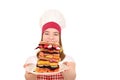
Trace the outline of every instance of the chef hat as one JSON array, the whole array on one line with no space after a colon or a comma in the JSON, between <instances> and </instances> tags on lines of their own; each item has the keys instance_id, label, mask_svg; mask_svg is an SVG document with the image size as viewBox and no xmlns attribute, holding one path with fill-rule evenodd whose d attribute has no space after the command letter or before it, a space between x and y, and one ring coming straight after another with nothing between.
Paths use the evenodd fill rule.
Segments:
<instances>
[{"instance_id":1,"label":"chef hat","mask_svg":"<svg viewBox=\"0 0 120 80\"><path fill-rule=\"evenodd\" d=\"M57 30L61 33L61 28L62 30L65 26L65 21L64 17L59 11L55 10L47 10L49 11L45 11L45 12L41 17L40 22L40 26L42 29L42 34L46 29L50 28L53 28Z\"/></svg>"}]
</instances>

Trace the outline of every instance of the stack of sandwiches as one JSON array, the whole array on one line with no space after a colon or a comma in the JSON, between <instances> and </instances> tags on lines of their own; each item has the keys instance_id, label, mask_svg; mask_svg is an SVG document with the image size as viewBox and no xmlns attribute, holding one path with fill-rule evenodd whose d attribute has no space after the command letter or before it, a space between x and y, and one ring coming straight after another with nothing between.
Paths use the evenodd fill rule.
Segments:
<instances>
[{"instance_id":1,"label":"stack of sandwiches","mask_svg":"<svg viewBox=\"0 0 120 80\"><path fill-rule=\"evenodd\" d=\"M38 47L36 47L40 49L40 50L37 54L38 61L37 62L35 71L38 72L57 72L59 69L59 63L61 60L60 55L60 51L61 49L59 44L55 43L48 43L41 41Z\"/></svg>"}]
</instances>

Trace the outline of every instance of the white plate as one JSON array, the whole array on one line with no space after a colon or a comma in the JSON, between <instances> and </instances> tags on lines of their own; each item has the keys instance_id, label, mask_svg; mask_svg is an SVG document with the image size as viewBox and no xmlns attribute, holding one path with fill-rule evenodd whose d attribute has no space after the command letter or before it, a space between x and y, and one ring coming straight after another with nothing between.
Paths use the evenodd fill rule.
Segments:
<instances>
[{"instance_id":1,"label":"white plate","mask_svg":"<svg viewBox=\"0 0 120 80\"><path fill-rule=\"evenodd\" d=\"M66 65L62 64L61 64L58 72L47 72L43 73L35 72L34 71L36 67L36 65L31 65L27 67L26 66L26 71L36 75L53 75L64 71L65 70L69 69L68 68Z\"/></svg>"}]
</instances>

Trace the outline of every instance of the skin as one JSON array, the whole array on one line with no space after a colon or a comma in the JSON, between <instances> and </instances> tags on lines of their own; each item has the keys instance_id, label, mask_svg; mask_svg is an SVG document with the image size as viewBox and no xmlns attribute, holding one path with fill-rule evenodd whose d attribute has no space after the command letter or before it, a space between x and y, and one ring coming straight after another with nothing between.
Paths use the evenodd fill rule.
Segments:
<instances>
[{"instance_id":1,"label":"skin","mask_svg":"<svg viewBox=\"0 0 120 80\"><path fill-rule=\"evenodd\" d=\"M59 43L59 33L56 29L52 28L48 28L48 30L47 28L43 34L43 41L48 42L55 43L53 42ZM68 66L68 70L67 70L63 72L62 73L62 74L64 78L64 80L75 80L76 76L76 74L75 70L76 72L75 67L75 63L73 62L65 62L62 64L66 64L64 65ZM26 72L25 75L25 79L28 80L36 80L36 78L37 76L33 74ZM24 67L31 65L32 64L25 64Z\"/></svg>"},{"instance_id":2,"label":"skin","mask_svg":"<svg viewBox=\"0 0 120 80\"><path fill-rule=\"evenodd\" d=\"M64 71L62 74L64 78L64 80L75 80L76 76L75 63L73 62L64 62L63 64L67 65L68 69L69 70Z\"/></svg>"}]
</instances>

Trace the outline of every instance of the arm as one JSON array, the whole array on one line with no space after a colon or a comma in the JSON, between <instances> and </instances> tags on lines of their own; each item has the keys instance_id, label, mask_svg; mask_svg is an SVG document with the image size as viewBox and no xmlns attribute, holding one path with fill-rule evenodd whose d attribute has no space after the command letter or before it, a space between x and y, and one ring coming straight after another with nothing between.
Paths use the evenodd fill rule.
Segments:
<instances>
[{"instance_id":1,"label":"arm","mask_svg":"<svg viewBox=\"0 0 120 80\"><path fill-rule=\"evenodd\" d=\"M26 62L25 61L24 68L25 68L29 66L32 66L34 63L35 65L36 59L35 57L29 57ZM36 80L37 76L38 75L35 75L26 71L25 74L25 79L28 80Z\"/></svg>"},{"instance_id":2,"label":"arm","mask_svg":"<svg viewBox=\"0 0 120 80\"><path fill-rule=\"evenodd\" d=\"M28 80L36 80L37 77L38 76L27 72L25 74L25 79Z\"/></svg>"},{"instance_id":3,"label":"arm","mask_svg":"<svg viewBox=\"0 0 120 80\"><path fill-rule=\"evenodd\" d=\"M28 80L36 80L37 76L38 75L35 75L26 71L25 74L25 79ZM24 64L24 68L28 67L29 66L34 65L32 64L31 64L27 63L29 64Z\"/></svg>"},{"instance_id":4,"label":"arm","mask_svg":"<svg viewBox=\"0 0 120 80\"><path fill-rule=\"evenodd\" d=\"M64 78L64 80L75 80L76 76L75 66L75 62L65 62L62 64L66 64L64 65L68 66L68 70L64 71L62 74Z\"/></svg>"}]
</instances>

